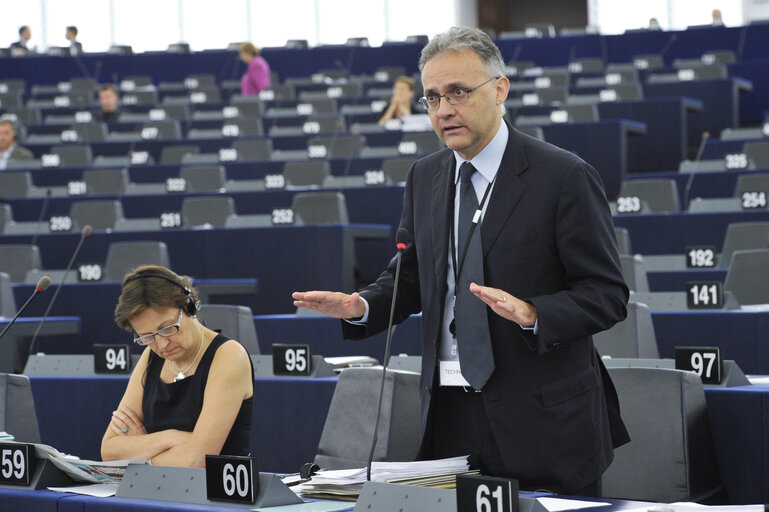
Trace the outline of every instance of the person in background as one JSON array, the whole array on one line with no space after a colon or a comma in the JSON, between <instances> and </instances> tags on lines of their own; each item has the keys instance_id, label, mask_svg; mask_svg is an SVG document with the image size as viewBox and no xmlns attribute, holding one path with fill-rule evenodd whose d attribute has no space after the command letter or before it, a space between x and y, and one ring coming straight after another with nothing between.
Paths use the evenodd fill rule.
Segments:
<instances>
[{"instance_id":1,"label":"person in background","mask_svg":"<svg viewBox=\"0 0 769 512\"><path fill-rule=\"evenodd\" d=\"M76 40L78 34L78 30L76 26L66 26L65 38L70 42L70 46L69 51L72 56L78 55L82 53L82 44Z\"/></svg>"},{"instance_id":2,"label":"person in background","mask_svg":"<svg viewBox=\"0 0 769 512\"><path fill-rule=\"evenodd\" d=\"M143 266L125 275L115 315L117 324L134 334L134 341L145 348L129 380L125 393L112 417L102 440L101 451L103 460L144 459L159 465L189 467L204 467L206 454L249 456L253 408L253 368L247 350L237 342L202 325L196 315L200 305L197 293L188 277L182 277L162 266Z\"/></svg>"},{"instance_id":3,"label":"person in background","mask_svg":"<svg viewBox=\"0 0 769 512\"><path fill-rule=\"evenodd\" d=\"M12 43L10 47L12 56L20 57L25 56L31 53L35 53L35 49L28 46L28 43L31 38L31 29L26 25L19 28L19 41Z\"/></svg>"},{"instance_id":4,"label":"person in background","mask_svg":"<svg viewBox=\"0 0 769 512\"><path fill-rule=\"evenodd\" d=\"M271 73L269 65L265 59L260 56L260 52L252 43L249 42L239 45L240 60L246 64L247 68L241 80L241 94L245 96L248 95L255 95L271 85Z\"/></svg>"},{"instance_id":5,"label":"person in background","mask_svg":"<svg viewBox=\"0 0 769 512\"><path fill-rule=\"evenodd\" d=\"M15 143L16 135L16 128L13 122L9 120L0 120L0 170L5 170L9 161L14 160L30 160L34 159L33 153L28 149Z\"/></svg>"},{"instance_id":6,"label":"person in background","mask_svg":"<svg viewBox=\"0 0 769 512\"><path fill-rule=\"evenodd\" d=\"M713 9L712 12L712 25L715 26L723 26L724 24L722 17L722 13L721 13L720 9Z\"/></svg>"},{"instance_id":7,"label":"person in background","mask_svg":"<svg viewBox=\"0 0 769 512\"><path fill-rule=\"evenodd\" d=\"M101 109L94 112L94 117L97 121L106 122L118 121L120 115L118 94L114 86L110 84L105 84L100 87L98 95Z\"/></svg>"},{"instance_id":8,"label":"person in background","mask_svg":"<svg viewBox=\"0 0 769 512\"><path fill-rule=\"evenodd\" d=\"M393 118L400 119L418 112L414 107L413 102L415 91L415 85L414 80L406 76L398 76L393 83L393 94L388 107L377 123L382 126L388 120Z\"/></svg>"},{"instance_id":9,"label":"person in background","mask_svg":"<svg viewBox=\"0 0 769 512\"><path fill-rule=\"evenodd\" d=\"M656 17L652 17L649 21L648 30L654 30L658 31L662 29L657 18Z\"/></svg>"}]
</instances>

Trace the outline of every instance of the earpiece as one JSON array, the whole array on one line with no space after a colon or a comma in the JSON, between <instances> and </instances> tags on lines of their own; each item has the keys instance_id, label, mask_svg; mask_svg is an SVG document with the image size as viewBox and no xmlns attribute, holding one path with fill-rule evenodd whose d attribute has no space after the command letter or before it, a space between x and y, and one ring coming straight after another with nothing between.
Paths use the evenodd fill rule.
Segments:
<instances>
[{"instance_id":1,"label":"earpiece","mask_svg":"<svg viewBox=\"0 0 769 512\"><path fill-rule=\"evenodd\" d=\"M179 286L187 297L184 309L185 313L190 317L195 316L200 309L201 306L200 301L195 299L191 294L191 290L181 282L169 276L160 273L144 272L136 275L127 280L125 284L141 278L147 278L151 277L160 278Z\"/></svg>"}]
</instances>

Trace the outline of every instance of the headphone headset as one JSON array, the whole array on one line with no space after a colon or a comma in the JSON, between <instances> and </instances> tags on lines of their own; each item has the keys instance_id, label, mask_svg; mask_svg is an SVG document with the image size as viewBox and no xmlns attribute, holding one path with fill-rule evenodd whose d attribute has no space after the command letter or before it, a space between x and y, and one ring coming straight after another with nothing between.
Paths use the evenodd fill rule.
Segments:
<instances>
[{"instance_id":1,"label":"headphone headset","mask_svg":"<svg viewBox=\"0 0 769 512\"><path fill-rule=\"evenodd\" d=\"M188 316L191 317L195 316L200 309L201 305L200 300L192 296L190 288L189 288L178 280L163 274L151 272L143 272L136 275L127 280L124 284L125 285L137 279L154 277L166 280L180 287L187 297L183 309Z\"/></svg>"}]
</instances>

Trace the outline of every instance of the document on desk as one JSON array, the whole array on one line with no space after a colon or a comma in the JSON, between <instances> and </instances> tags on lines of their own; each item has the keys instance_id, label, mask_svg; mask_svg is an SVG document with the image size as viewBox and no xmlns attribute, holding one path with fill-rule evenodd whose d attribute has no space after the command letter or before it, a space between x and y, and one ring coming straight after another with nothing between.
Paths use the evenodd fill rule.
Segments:
<instances>
[{"instance_id":1,"label":"document on desk","mask_svg":"<svg viewBox=\"0 0 769 512\"><path fill-rule=\"evenodd\" d=\"M548 497L541 497L535 499L550 512L557 512L567 510L573 510L585 508L597 507L610 505L611 504L606 502L577 500Z\"/></svg>"},{"instance_id":2,"label":"document on desk","mask_svg":"<svg viewBox=\"0 0 769 512\"><path fill-rule=\"evenodd\" d=\"M98 497L110 497L116 494L119 484L110 484L102 483L100 484L95 484L79 486L65 487L48 487L48 490L56 492L66 492Z\"/></svg>"},{"instance_id":3,"label":"document on desk","mask_svg":"<svg viewBox=\"0 0 769 512\"><path fill-rule=\"evenodd\" d=\"M372 462L371 481L398 483L424 486L453 488L457 474L465 474L470 473L466 455L447 459L409 462ZM299 495L336 499L356 499L360 492L367 476L366 468L338 470L322 470L315 474L309 482L292 487Z\"/></svg>"}]
</instances>

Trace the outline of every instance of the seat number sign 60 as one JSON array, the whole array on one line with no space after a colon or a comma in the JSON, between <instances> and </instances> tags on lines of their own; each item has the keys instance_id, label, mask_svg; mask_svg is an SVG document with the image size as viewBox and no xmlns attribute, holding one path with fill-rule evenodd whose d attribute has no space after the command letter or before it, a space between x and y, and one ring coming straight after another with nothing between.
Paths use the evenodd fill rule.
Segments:
<instances>
[{"instance_id":1,"label":"seat number sign 60","mask_svg":"<svg viewBox=\"0 0 769 512\"><path fill-rule=\"evenodd\" d=\"M34 463L35 459L32 455L31 445L16 443L0 443L0 484L26 486L30 485L31 477L34 471Z\"/></svg>"},{"instance_id":2,"label":"seat number sign 60","mask_svg":"<svg viewBox=\"0 0 769 512\"><path fill-rule=\"evenodd\" d=\"M273 373L276 375L310 375L312 370L312 356L311 347L307 345L273 344Z\"/></svg>"},{"instance_id":3,"label":"seat number sign 60","mask_svg":"<svg viewBox=\"0 0 769 512\"><path fill-rule=\"evenodd\" d=\"M131 354L129 345L115 344L94 344L94 372L98 374L126 374L131 372Z\"/></svg>"},{"instance_id":4,"label":"seat number sign 60","mask_svg":"<svg viewBox=\"0 0 769 512\"><path fill-rule=\"evenodd\" d=\"M206 475L207 496L210 501L231 501L250 504L254 504L260 490L257 460L251 457L206 455L206 465L205 469Z\"/></svg>"},{"instance_id":5,"label":"seat number sign 60","mask_svg":"<svg viewBox=\"0 0 769 512\"><path fill-rule=\"evenodd\" d=\"M691 371L699 375L704 384L720 384L723 372L723 364L719 347L675 347L675 363L676 369Z\"/></svg>"},{"instance_id":6,"label":"seat number sign 60","mask_svg":"<svg viewBox=\"0 0 769 512\"><path fill-rule=\"evenodd\" d=\"M519 507L518 496L518 481L511 479L470 475L459 475L456 480L457 512L518 512Z\"/></svg>"}]
</instances>

